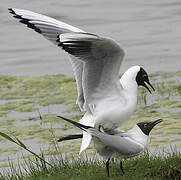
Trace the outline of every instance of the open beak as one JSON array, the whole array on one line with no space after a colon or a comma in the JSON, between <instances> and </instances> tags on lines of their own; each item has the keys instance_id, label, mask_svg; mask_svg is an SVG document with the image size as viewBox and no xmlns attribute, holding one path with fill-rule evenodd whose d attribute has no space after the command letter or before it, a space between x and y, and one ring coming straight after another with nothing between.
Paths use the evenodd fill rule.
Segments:
<instances>
[{"instance_id":1,"label":"open beak","mask_svg":"<svg viewBox=\"0 0 181 180\"><path fill-rule=\"evenodd\" d=\"M151 87L154 92L156 90L154 88L149 81L149 79L148 79L144 81L144 86L150 93L151 95L152 93L148 86L147 85L147 84Z\"/></svg>"},{"instance_id":2,"label":"open beak","mask_svg":"<svg viewBox=\"0 0 181 180\"><path fill-rule=\"evenodd\" d=\"M159 119L154 121L153 120L152 125L153 127L162 122L164 120L160 119Z\"/></svg>"}]
</instances>

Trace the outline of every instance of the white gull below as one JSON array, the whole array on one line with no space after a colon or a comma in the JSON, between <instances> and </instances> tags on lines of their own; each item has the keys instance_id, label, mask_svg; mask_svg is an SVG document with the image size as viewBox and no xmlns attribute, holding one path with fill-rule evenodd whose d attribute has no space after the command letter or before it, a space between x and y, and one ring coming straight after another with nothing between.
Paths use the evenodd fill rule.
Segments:
<instances>
[{"instance_id":1,"label":"white gull below","mask_svg":"<svg viewBox=\"0 0 181 180\"><path fill-rule=\"evenodd\" d=\"M87 132L88 133L93 137L94 145L94 146L98 153L106 159L106 168L108 178L109 176L109 163L110 159L114 156L120 159L120 168L123 173L124 173L123 165L122 164L122 160L128 158L138 155L144 151L147 147L148 145L149 135L154 126L155 126L161 122L162 122L162 118L151 122L142 122L138 123L131 129L126 132L122 131L109 131L109 133L105 132L104 131L100 125L98 129L88 126L86 126L61 116L57 116L71 123L76 126L82 130Z\"/></svg>"}]
</instances>

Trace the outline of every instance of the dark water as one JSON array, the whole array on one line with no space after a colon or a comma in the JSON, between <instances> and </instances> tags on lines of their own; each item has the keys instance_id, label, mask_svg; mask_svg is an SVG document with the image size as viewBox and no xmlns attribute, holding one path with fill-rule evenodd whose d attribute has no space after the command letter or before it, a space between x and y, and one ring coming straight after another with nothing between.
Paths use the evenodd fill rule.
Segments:
<instances>
[{"instance_id":1,"label":"dark water","mask_svg":"<svg viewBox=\"0 0 181 180\"><path fill-rule=\"evenodd\" d=\"M40 35L22 25L9 15L7 9L11 7L21 8L30 10L50 16L78 27L88 32L95 33L104 36L108 36L116 40L124 48L126 55L121 71L123 72L129 67L136 64L144 66L149 72L181 70L181 0L152 0L148 1L142 0L137 1L133 0L119 1L102 0L98 1L96 0L88 1L76 0L62 1L56 0L52 1L28 0L2 0L0 6L0 74L25 75L58 74L72 75L72 71L71 66L67 57L60 49L49 42Z\"/></svg>"}]
</instances>

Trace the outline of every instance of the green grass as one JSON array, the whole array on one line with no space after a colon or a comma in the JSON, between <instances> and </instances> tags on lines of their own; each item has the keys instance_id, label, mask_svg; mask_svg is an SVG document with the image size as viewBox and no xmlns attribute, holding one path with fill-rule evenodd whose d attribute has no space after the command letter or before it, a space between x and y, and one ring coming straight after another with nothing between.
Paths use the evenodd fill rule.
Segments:
<instances>
[{"instance_id":1,"label":"green grass","mask_svg":"<svg viewBox=\"0 0 181 180\"><path fill-rule=\"evenodd\" d=\"M25 156L19 160L20 163L16 166L9 160L10 170L5 172L0 173L0 180L60 180L82 180L86 179L89 180L120 179L172 179L181 179L181 153L176 150L172 148L172 153L162 150L162 154L158 148L157 154L151 155L151 152L146 151L141 155L137 157L132 158L123 161L123 165L125 174L122 173L119 167L119 161L116 159L112 159L110 165L110 169L111 179L106 176L105 166L105 162L101 160L97 160L96 156L92 156L90 159L90 156L80 157L82 156L74 157L66 156L62 155L61 151L58 146L57 142L55 137L54 147L56 151L52 155L51 157L45 159L45 155L42 151L40 155L34 152L28 147L19 139L15 135L10 135L0 132L0 136L4 138L10 142L16 144L20 148L25 150L34 156ZM53 130L52 128L52 133L54 133Z\"/></svg>"},{"instance_id":2,"label":"green grass","mask_svg":"<svg viewBox=\"0 0 181 180\"><path fill-rule=\"evenodd\" d=\"M49 167L46 163L42 161L37 166L33 162L35 158L31 157L27 160L28 154L24 160L26 168L25 169L26 173L21 172L15 161L10 164L11 170L1 177L1 179L57 179L106 179L105 166L101 161L84 161L79 159L72 163L68 161L62 161L61 158L56 158L57 154L61 154L63 152L67 152L77 154L80 146L80 141L64 143L60 144L58 152L53 145L58 137L64 136L70 133L75 133L74 128L66 123L57 118L55 114L48 113L43 115L41 120L38 112L39 106L46 107L52 104L62 104L67 108L59 112L63 115L65 114L70 118L77 121L82 117L78 107L75 103L77 93L75 79L59 75L48 75L35 77L25 76L12 76L0 75L0 103L0 127L0 131L12 134L26 143L27 148L31 147L31 144L27 144L25 141L29 139L33 139L38 137L37 145L37 149L46 144L51 145L51 147L43 148L44 156L53 154L52 163L53 167ZM120 127L125 130L132 128L135 123L143 121L149 121L161 118L165 121L158 126L154 128L151 134L151 139L150 146L155 146L168 144L174 142L179 149L181 146L181 133L180 129L181 125L181 104L180 100L181 90L181 71L168 73L157 73L150 75L152 83L156 90L151 96L145 88L139 88L138 103L135 113L131 120ZM172 153L166 157L149 156L145 154L140 157L124 161L124 166L126 173L123 177L119 169L119 163L116 161L112 161L110 171L111 179L179 179L177 176L181 169L180 154L176 154ZM6 156L17 152L21 152L21 148L17 146L11 147L0 147L0 156ZM23 113L29 112L36 113L37 117L32 117L28 116L19 118L15 117L7 117L13 111ZM86 153L90 155L94 154L92 148L92 144ZM1 163L1 167L8 166L8 160ZM0 140L1 144L7 141L1 136ZM61 125L51 129L50 126L56 124ZM25 167L21 165L24 158L20 158L21 164L18 166ZM23 124L28 121L32 124Z\"/></svg>"},{"instance_id":3,"label":"green grass","mask_svg":"<svg viewBox=\"0 0 181 180\"><path fill-rule=\"evenodd\" d=\"M36 165L30 160L26 160L24 163L24 173L19 167L15 167L11 166L11 174L10 171L3 175L1 175L0 180L61 180L99 180L110 179L114 180L125 179L160 179L164 179L162 180L169 179L173 179L177 180L181 179L181 154L174 154L176 153L169 154L165 157L159 156L150 156L146 151L143 155L123 161L123 165L125 172L124 176L119 168L119 163L117 160L113 159L110 164L110 178L106 177L105 162L101 161L97 161L93 158L92 160L81 160L80 158L74 159L72 163L66 160L62 160L61 156L53 156L50 160L52 167L48 167L45 163L36 159Z\"/></svg>"}]
</instances>

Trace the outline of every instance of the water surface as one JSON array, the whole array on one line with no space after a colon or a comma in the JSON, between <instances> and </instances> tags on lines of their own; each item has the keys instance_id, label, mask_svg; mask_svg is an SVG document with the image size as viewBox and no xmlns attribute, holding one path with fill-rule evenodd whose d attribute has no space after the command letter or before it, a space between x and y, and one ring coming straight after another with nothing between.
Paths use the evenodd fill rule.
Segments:
<instances>
[{"instance_id":1,"label":"water surface","mask_svg":"<svg viewBox=\"0 0 181 180\"><path fill-rule=\"evenodd\" d=\"M181 16L181 4L180 0L154 0L146 1L142 0L138 1L132 0L122 1L113 1L105 0L98 1L94 0L90 1L73 0L67 1L60 1L56 0L52 1L42 1L38 0L34 1L22 0L17 1L13 0L1 1L0 14L0 35L1 33L0 40L0 73L6 74L19 75L62 74L72 76L72 69L66 54L59 48L49 42L40 35L32 30L19 23L8 13L7 8L12 7L21 8L30 10L47 15L83 29L88 32L95 33L103 36L107 36L115 39L126 52L126 56L121 69L122 73L129 67L136 64L144 66L149 72L170 71L181 70L181 63L180 59L181 53L181 24L180 20Z\"/></svg>"}]
</instances>

